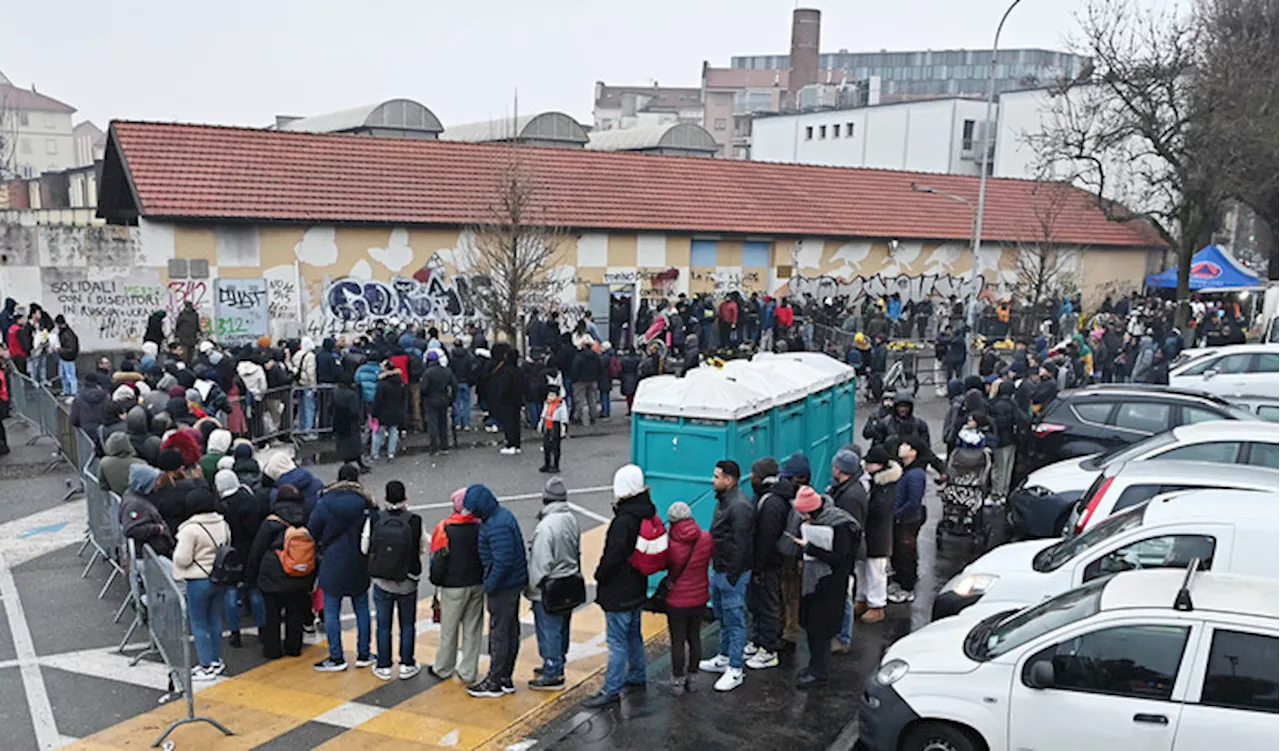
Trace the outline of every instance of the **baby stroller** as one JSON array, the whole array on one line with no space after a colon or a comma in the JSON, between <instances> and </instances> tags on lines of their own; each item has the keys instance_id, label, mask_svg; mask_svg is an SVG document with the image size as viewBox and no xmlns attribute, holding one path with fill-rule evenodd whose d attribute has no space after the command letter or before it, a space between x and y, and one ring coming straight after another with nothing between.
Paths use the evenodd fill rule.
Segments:
<instances>
[{"instance_id":1,"label":"baby stroller","mask_svg":"<svg viewBox=\"0 0 1280 751\"><path fill-rule=\"evenodd\" d=\"M960 431L956 448L949 453L947 463L948 479L940 490L942 505L942 517L937 524L935 533L937 545L941 546L944 535L968 538L973 551L985 549L990 538L990 525L984 512L984 502L989 493L992 464L992 452L987 448L984 434L977 429L965 428Z\"/></svg>"}]
</instances>

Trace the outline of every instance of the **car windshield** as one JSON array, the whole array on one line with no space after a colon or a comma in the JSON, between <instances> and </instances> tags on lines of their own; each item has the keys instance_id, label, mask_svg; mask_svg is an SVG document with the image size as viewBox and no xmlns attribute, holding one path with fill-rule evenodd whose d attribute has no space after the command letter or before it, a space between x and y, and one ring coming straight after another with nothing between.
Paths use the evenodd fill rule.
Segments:
<instances>
[{"instance_id":1,"label":"car windshield","mask_svg":"<svg viewBox=\"0 0 1280 751\"><path fill-rule=\"evenodd\" d=\"M1159 449L1176 443L1177 439L1171 430L1152 436L1132 444L1118 447L1084 460L1081 464L1082 469L1093 471L1104 469L1111 464L1128 462L1153 450Z\"/></svg>"},{"instance_id":2,"label":"car windshield","mask_svg":"<svg viewBox=\"0 0 1280 751\"><path fill-rule=\"evenodd\" d=\"M1102 590L1108 580L1104 577L1009 616L994 626L987 635L980 655L986 659L993 659L1047 633L1098 613Z\"/></svg>"},{"instance_id":3,"label":"car windshield","mask_svg":"<svg viewBox=\"0 0 1280 751\"><path fill-rule=\"evenodd\" d=\"M1080 535L1066 539L1043 550L1035 556L1032 565L1033 569L1040 572L1046 572L1055 570L1087 550L1113 537L1141 525L1148 504L1143 503L1106 519L1096 526Z\"/></svg>"}]
</instances>

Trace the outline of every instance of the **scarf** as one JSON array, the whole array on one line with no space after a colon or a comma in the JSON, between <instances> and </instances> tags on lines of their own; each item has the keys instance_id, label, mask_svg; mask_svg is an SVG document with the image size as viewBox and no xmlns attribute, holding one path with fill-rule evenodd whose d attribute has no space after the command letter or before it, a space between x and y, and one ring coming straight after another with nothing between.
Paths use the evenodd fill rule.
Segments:
<instances>
[{"instance_id":1,"label":"scarf","mask_svg":"<svg viewBox=\"0 0 1280 751\"><path fill-rule=\"evenodd\" d=\"M437 524L433 530L431 542L430 551L433 555L440 550L448 550L448 540L445 528L450 525L457 524L478 524L478 518L464 511L454 513Z\"/></svg>"},{"instance_id":2,"label":"scarf","mask_svg":"<svg viewBox=\"0 0 1280 751\"><path fill-rule=\"evenodd\" d=\"M807 520L810 525L825 526L833 528L847 524L853 526L856 533L861 531L856 520L845 511L834 505L829 496L824 495L822 507ZM833 573L831 566L822 560L816 558L812 560L804 560L802 575L802 596L808 596L815 592L820 581Z\"/></svg>"}]
</instances>

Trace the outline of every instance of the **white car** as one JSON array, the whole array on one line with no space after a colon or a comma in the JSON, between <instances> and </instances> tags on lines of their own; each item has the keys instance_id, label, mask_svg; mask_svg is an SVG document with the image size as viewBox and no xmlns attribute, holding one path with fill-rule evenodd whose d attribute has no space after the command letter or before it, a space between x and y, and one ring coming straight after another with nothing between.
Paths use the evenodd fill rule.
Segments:
<instances>
[{"instance_id":1,"label":"white car","mask_svg":"<svg viewBox=\"0 0 1280 751\"><path fill-rule=\"evenodd\" d=\"M1214 573L1194 573L1189 570L1142 571L1101 578L1022 611L971 613L928 625L891 645L861 698L859 740L871 751L1077 751L1081 749L1141 749L1145 751L1182 751L1275 749L1280 743L1280 726L1277 722L1279 596L1276 580Z\"/></svg>"},{"instance_id":2,"label":"white car","mask_svg":"<svg viewBox=\"0 0 1280 751\"><path fill-rule=\"evenodd\" d=\"M1273 344L1245 344L1220 347L1210 354L1205 354L1173 367L1169 370L1169 386L1196 389L1224 397L1238 395L1280 396L1280 348Z\"/></svg>"},{"instance_id":3,"label":"white car","mask_svg":"<svg viewBox=\"0 0 1280 751\"><path fill-rule=\"evenodd\" d=\"M977 558L943 586L933 601L933 619L949 617L979 602L1010 607L1023 607L1101 577L1132 569L1183 567L1193 556L1203 559L1214 571L1280 578L1280 558L1275 554L1280 533L1280 510L1276 490L1257 492L1241 490L1200 489L1167 494L1120 512L1078 536L1060 540L1036 540L1004 544Z\"/></svg>"}]
</instances>

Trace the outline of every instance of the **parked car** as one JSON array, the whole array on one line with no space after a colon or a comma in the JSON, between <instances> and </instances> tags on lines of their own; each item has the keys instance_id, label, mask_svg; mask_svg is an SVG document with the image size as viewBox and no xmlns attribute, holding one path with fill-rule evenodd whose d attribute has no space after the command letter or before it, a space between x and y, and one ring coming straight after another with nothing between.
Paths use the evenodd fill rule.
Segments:
<instances>
[{"instance_id":1,"label":"parked car","mask_svg":"<svg viewBox=\"0 0 1280 751\"><path fill-rule=\"evenodd\" d=\"M975 612L931 624L891 644L861 697L859 739L870 751L976 751L1108 749L1159 749L1163 751L1201 751L1205 749L1268 749L1280 746L1280 726L1276 725L1280 599L1274 579L1181 570L1131 572L1098 579L1021 611Z\"/></svg>"},{"instance_id":2,"label":"parked car","mask_svg":"<svg viewBox=\"0 0 1280 751\"><path fill-rule=\"evenodd\" d=\"M1202 489L1166 494L1113 515L1080 535L1056 541L1038 540L1003 544L975 560L944 585L934 600L933 618L951 616L977 603L1008 603L1008 607L1022 607L1100 577L1137 568L1182 567L1193 557L1200 557L1212 570L1280 578L1276 546L1280 531L1280 509L1274 487L1265 493L1242 490Z\"/></svg>"},{"instance_id":3,"label":"parked car","mask_svg":"<svg viewBox=\"0 0 1280 751\"><path fill-rule=\"evenodd\" d=\"M1173 367L1169 371L1170 386L1200 390L1221 396L1254 395L1280 397L1280 351L1275 344L1245 344L1220 347L1207 354Z\"/></svg>"},{"instance_id":4,"label":"parked car","mask_svg":"<svg viewBox=\"0 0 1280 751\"><path fill-rule=\"evenodd\" d=\"M1280 422L1280 398L1257 396L1232 396L1227 399L1232 405L1248 410L1259 419L1273 423Z\"/></svg>"},{"instance_id":5,"label":"parked car","mask_svg":"<svg viewBox=\"0 0 1280 751\"><path fill-rule=\"evenodd\" d=\"M1027 474L1048 464L1074 457L1082 457L1131 444L1179 425L1218 420L1257 420L1248 410L1236 408L1220 397L1192 390L1160 386L1103 384L1067 392L1046 406L1032 424L1030 438L1025 444L1019 460L1019 474Z\"/></svg>"},{"instance_id":6,"label":"parked car","mask_svg":"<svg viewBox=\"0 0 1280 751\"><path fill-rule=\"evenodd\" d=\"M1274 424L1248 421L1213 421L1183 425L1134 443L1080 459L1067 459L1038 469L1025 478L1010 495L1007 520L1012 534L1020 538L1060 537L1075 504L1085 490L1111 465L1155 460L1212 462L1277 467L1277 455L1280 450L1280 433Z\"/></svg>"}]
</instances>

